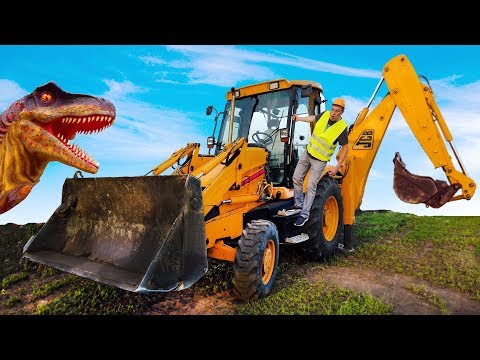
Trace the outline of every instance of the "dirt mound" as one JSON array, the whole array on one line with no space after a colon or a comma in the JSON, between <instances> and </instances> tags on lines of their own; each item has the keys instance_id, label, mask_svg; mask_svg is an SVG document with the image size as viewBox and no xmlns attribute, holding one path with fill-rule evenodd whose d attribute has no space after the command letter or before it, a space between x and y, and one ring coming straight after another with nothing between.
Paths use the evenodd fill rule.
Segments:
<instances>
[{"instance_id":1,"label":"dirt mound","mask_svg":"<svg viewBox=\"0 0 480 360\"><path fill-rule=\"evenodd\" d=\"M13 223L9 223L1 226L0 227L0 279L14 272L20 268L20 264L19 263L22 255L23 247L31 236L35 235L43 225L42 223L31 223L23 225L18 225Z\"/></svg>"}]
</instances>

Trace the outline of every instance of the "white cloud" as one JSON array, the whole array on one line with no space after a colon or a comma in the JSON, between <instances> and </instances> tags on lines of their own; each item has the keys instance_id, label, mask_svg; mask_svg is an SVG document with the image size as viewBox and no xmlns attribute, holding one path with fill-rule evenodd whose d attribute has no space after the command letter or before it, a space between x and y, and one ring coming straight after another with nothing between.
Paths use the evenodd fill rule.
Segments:
<instances>
[{"instance_id":1,"label":"white cloud","mask_svg":"<svg viewBox=\"0 0 480 360\"><path fill-rule=\"evenodd\" d=\"M28 94L28 92L15 82L7 79L0 79L0 113L6 109L14 102L19 99Z\"/></svg>"},{"instance_id":2,"label":"white cloud","mask_svg":"<svg viewBox=\"0 0 480 360\"><path fill-rule=\"evenodd\" d=\"M386 179L388 178L384 172L385 171L374 168L371 168L369 174L369 180L379 180Z\"/></svg>"},{"instance_id":3,"label":"white cloud","mask_svg":"<svg viewBox=\"0 0 480 360\"><path fill-rule=\"evenodd\" d=\"M157 57L149 56L141 56L140 59L141 60L150 65L163 65L167 62Z\"/></svg>"},{"instance_id":4,"label":"white cloud","mask_svg":"<svg viewBox=\"0 0 480 360\"><path fill-rule=\"evenodd\" d=\"M380 72L372 70L347 67L302 57L286 53L275 51L271 54L241 49L231 46L224 46L174 45L167 46L167 50L179 52L184 55L186 59L178 59L170 62L154 56L143 56L139 58L147 64L187 70L183 73L172 73L177 79L179 75L185 76L185 82L191 84L207 84L221 86L229 86L245 80L260 81L280 77L268 68L267 64L288 65L297 68L356 77L379 78ZM167 78L164 72L158 82L173 82Z\"/></svg>"},{"instance_id":5,"label":"white cloud","mask_svg":"<svg viewBox=\"0 0 480 360\"><path fill-rule=\"evenodd\" d=\"M288 58L278 57L271 57L271 62L280 64L289 65L310 70L342 75L356 77L373 78L377 79L381 77L381 72L376 70L353 68L325 62L306 58L282 52L275 52L287 57Z\"/></svg>"},{"instance_id":6,"label":"white cloud","mask_svg":"<svg viewBox=\"0 0 480 360\"><path fill-rule=\"evenodd\" d=\"M117 114L114 125L100 133L91 135L77 135L74 142L102 164L102 161L112 161L121 160L127 163L140 158L144 161L151 161L152 165L156 165L159 161L163 160L188 142L205 142L205 137L201 132L202 126L197 122L204 121L196 118L195 114L182 112L177 110L159 107L149 103L133 99L131 94L147 91L137 86L129 81L119 82L112 80L103 80L110 89L100 96L111 100L115 105Z\"/></svg>"},{"instance_id":7,"label":"white cloud","mask_svg":"<svg viewBox=\"0 0 480 360\"><path fill-rule=\"evenodd\" d=\"M110 88L103 96L113 101L120 99L124 97L129 94L136 93L144 91L143 90L129 81L120 82L113 80L107 79L103 82Z\"/></svg>"}]
</instances>

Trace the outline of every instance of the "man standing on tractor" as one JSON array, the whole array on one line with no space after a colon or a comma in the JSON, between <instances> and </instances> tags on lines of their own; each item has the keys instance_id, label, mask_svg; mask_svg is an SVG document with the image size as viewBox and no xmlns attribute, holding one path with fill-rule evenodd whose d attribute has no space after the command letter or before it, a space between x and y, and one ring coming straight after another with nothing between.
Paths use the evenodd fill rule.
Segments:
<instances>
[{"instance_id":1,"label":"man standing on tractor","mask_svg":"<svg viewBox=\"0 0 480 360\"><path fill-rule=\"evenodd\" d=\"M296 166L293 177L294 189L294 205L292 210L299 210L299 215L293 224L296 226L302 226L308 221L311 207L315 197L318 182L327 163L335 151L337 143L341 146L338 155L338 162L336 166L328 172L330 176L334 176L340 168L348 153L348 137L347 124L341 115L345 112L345 101L340 98L336 98L332 104L331 110L327 110L321 114L302 117L295 115L291 116L293 121L302 121L311 123L316 122L315 127L309 141ZM303 193L303 182L309 169L310 172L305 197Z\"/></svg>"}]
</instances>

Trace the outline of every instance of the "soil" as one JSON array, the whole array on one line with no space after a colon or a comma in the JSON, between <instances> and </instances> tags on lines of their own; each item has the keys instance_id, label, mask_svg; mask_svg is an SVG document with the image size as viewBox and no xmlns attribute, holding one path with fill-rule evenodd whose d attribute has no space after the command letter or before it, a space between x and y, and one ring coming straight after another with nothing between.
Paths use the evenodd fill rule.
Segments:
<instances>
[{"instance_id":1,"label":"soil","mask_svg":"<svg viewBox=\"0 0 480 360\"><path fill-rule=\"evenodd\" d=\"M370 293L384 302L393 306L392 315L441 315L442 311L439 307L431 304L425 297L414 293L409 287L423 288L429 294L438 294L445 302L446 308L443 310L452 315L480 315L480 303L470 299L468 295L446 288L436 287L429 283L408 275L390 273L373 269L345 267L325 267L324 269L318 270L314 273L310 270L306 270L306 278L312 282L323 281L363 293ZM196 294L189 288L188 290L168 294L164 300L155 304L141 314L146 315L220 315L232 312L239 303L235 297L233 291L226 291L212 295L204 295Z\"/></svg>"},{"instance_id":2,"label":"soil","mask_svg":"<svg viewBox=\"0 0 480 360\"><path fill-rule=\"evenodd\" d=\"M420 287L430 293L437 293L445 302L447 313L453 315L480 315L480 303L470 299L468 295L446 288L436 287L429 283L408 275L390 273L374 269L347 267L326 267L314 272L305 268L306 278L312 282L323 281L363 293L370 293L384 302L393 306L392 315L441 315L442 312L439 307L431 304L425 297L414 293L409 287ZM235 298L233 290L227 290L210 295L197 293L192 288L177 292L166 293L160 300L137 315L222 315L232 313L241 302ZM29 301L30 294L26 294L22 302L27 305L18 310L18 314L30 314L41 303L47 303L55 298L55 294L36 301ZM39 286L45 281L36 276L32 276L24 281L20 285L29 287L34 284ZM49 278L49 280L60 279L68 274L62 274ZM15 284L10 290L14 290L19 285ZM0 306L0 313L3 306Z\"/></svg>"},{"instance_id":3,"label":"soil","mask_svg":"<svg viewBox=\"0 0 480 360\"><path fill-rule=\"evenodd\" d=\"M141 313L144 315L221 315L230 313L234 310L237 303L238 303L232 291L226 291L210 295L205 295L195 294L192 290L188 289L181 292L169 293L164 300L153 305L147 310Z\"/></svg>"},{"instance_id":4,"label":"soil","mask_svg":"<svg viewBox=\"0 0 480 360\"><path fill-rule=\"evenodd\" d=\"M393 306L392 315L441 315L442 311L438 307L431 304L423 297L409 290L408 286L421 287L429 293L437 293L445 301L447 314L456 315L480 315L480 303L470 299L468 295L449 289L432 286L431 284L413 277L400 274L394 274L372 269L341 267L326 268L314 273L308 270L306 272L308 281L315 282L320 280L363 293L370 293L384 302ZM238 303L232 291L226 291L213 295L200 295L176 293L172 298L153 305L145 314L158 315L162 314L177 315L220 315L233 311Z\"/></svg>"},{"instance_id":5,"label":"soil","mask_svg":"<svg viewBox=\"0 0 480 360\"><path fill-rule=\"evenodd\" d=\"M430 283L411 276L372 269L357 267L351 267L329 266L319 267L313 272L308 264L297 264L310 282L323 281L363 293L370 293L384 302L393 305L392 313L396 315L435 315L440 314L467 315L480 314L480 302L474 301L466 294L447 288L436 287ZM140 313L142 315L220 315L232 313L241 302L235 298L232 288L206 293L191 288L183 291L166 293ZM0 257L4 265L0 268L5 274L17 271L22 247L32 232L37 231L41 224L22 226L9 224L3 227L2 243L9 251L0 252ZM42 299L32 301L31 294L23 294L20 304L8 309L4 305L2 300L0 304L0 314L10 313L21 314L27 314L32 313L39 303L47 303L56 297L48 296ZM13 292L19 286L30 288L42 285L46 280L41 278L38 274L31 273L27 279L18 284L13 285L9 290ZM62 273L49 278L48 281L58 280L70 274ZM435 298L432 294L443 300L443 307L434 302Z\"/></svg>"},{"instance_id":6,"label":"soil","mask_svg":"<svg viewBox=\"0 0 480 360\"><path fill-rule=\"evenodd\" d=\"M335 267L333 268L327 268L318 273L307 272L307 278L313 282L320 280L336 284L342 287L364 293L369 293L387 303L393 305L393 314L402 315L438 315L442 314L441 310L437 307L429 303L426 299L410 290L408 286L420 287L424 288L429 293L437 293L445 302L449 314L456 315L465 315L480 314L480 303L472 300L466 294L460 293L450 289L434 287L429 283L414 277L401 274L394 274L374 269L355 268L345 267Z\"/></svg>"}]
</instances>

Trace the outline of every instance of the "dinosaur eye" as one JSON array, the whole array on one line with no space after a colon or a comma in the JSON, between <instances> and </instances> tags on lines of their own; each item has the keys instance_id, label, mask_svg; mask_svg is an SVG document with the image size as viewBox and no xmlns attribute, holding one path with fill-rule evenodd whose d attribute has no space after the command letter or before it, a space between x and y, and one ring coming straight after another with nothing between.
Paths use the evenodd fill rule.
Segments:
<instances>
[{"instance_id":1,"label":"dinosaur eye","mask_svg":"<svg viewBox=\"0 0 480 360\"><path fill-rule=\"evenodd\" d=\"M53 99L53 98L52 94L48 92L43 92L45 93L42 93L40 97L42 101L43 102L47 104L51 102Z\"/></svg>"}]
</instances>

